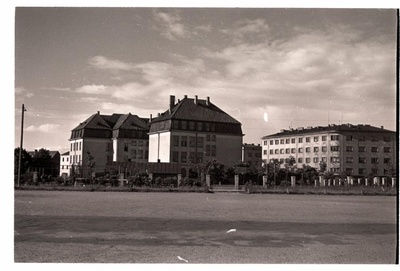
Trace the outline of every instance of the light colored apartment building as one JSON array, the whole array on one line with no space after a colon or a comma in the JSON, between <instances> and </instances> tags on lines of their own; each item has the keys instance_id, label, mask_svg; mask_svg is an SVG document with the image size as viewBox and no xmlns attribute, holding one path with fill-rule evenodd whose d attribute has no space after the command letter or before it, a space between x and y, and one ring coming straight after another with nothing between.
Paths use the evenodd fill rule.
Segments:
<instances>
[{"instance_id":1,"label":"light colored apartment building","mask_svg":"<svg viewBox=\"0 0 400 271\"><path fill-rule=\"evenodd\" d=\"M60 155L60 176L67 177L70 175L70 164L69 160L70 156L69 155L69 151Z\"/></svg>"},{"instance_id":2,"label":"light colored apartment building","mask_svg":"<svg viewBox=\"0 0 400 271\"><path fill-rule=\"evenodd\" d=\"M336 173L345 172L350 175L355 176L369 176L367 175L381 176L386 175L388 168L397 166L396 156L397 150L397 142L396 133L392 131L368 125L361 125L344 124L340 125L333 125L283 130L278 133L262 137L262 156L264 161L268 163L270 161L276 159L284 163L291 156L295 158L297 166L308 165L313 167L319 169L321 161L327 164L327 170Z\"/></svg>"},{"instance_id":3,"label":"light colored apartment building","mask_svg":"<svg viewBox=\"0 0 400 271\"><path fill-rule=\"evenodd\" d=\"M131 114L121 114L103 115L99 112L89 117L88 119L81 123L71 131L69 157L69 175L76 170L81 171L73 173L86 177L88 170L87 166L88 164L90 155L95 163L94 172L103 172L107 163L112 161L119 162L146 162L148 159L148 120Z\"/></svg>"},{"instance_id":4,"label":"light colored apartment building","mask_svg":"<svg viewBox=\"0 0 400 271\"><path fill-rule=\"evenodd\" d=\"M241 161L241 151L243 139L243 135L241 127L241 123L236 120L220 109L211 102L209 96L206 100L198 99L197 95L193 98L189 98L185 95L183 99L175 103L175 96L171 95L169 109L155 118L151 120L149 136L149 162L182 163L182 176L185 177L190 164L199 163L206 161L215 159L226 165L232 165Z\"/></svg>"}]
</instances>

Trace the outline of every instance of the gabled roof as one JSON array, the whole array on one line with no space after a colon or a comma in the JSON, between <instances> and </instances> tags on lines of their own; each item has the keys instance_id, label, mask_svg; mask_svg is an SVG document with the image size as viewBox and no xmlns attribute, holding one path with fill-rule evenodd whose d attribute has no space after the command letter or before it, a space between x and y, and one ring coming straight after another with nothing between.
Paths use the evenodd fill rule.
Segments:
<instances>
[{"instance_id":1,"label":"gabled roof","mask_svg":"<svg viewBox=\"0 0 400 271\"><path fill-rule=\"evenodd\" d=\"M180 120L188 120L197 121L214 122L227 123L240 124L240 122L235 119L219 108L212 103L205 100L199 99L194 99L185 97L171 108L171 110L167 110L158 117L153 119L151 123L156 122L173 119ZM195 101L197 100L197 104Z\"/></svg>"},{"instance_id":2,"label":"gabled roof","mask_svg":"<svg viewBox=\"0 0 400 271\"><path fill-rule=\"evenodd\" d=\"M114 119L118 116L118 117L122 115L120 114L113 114L112 116L106 115L101 115L99 113L95 114L94 114L87 119L72 130L72 131L77 130L84 129L82 128L97 129L109 129L113 128L109 125L113 125L111 120L113 116L113 120Z\"/></svg>"},{"instance_id":3,"label":"gabled roof","mask_svg":"<svg viewBox=\"0 0 400 271\"><path fill-rule=\"evenodd\" d=\"M296 129L284 130L278 133L269 135L262 137L262 139L273 137L292 135L314 134L317 133L335 132L339 133L358 132L375 132L395 134L395 132L383 128L376 127L366 124L365 125L359 124L358 125L346 124L337 125L333 124L334 125L322 126L302 128L302 127Z\"/></svg>"},{"instance_id":4,"label":"gabled roof","mask_svg":"<svg viewBox=\"0 0 400 271\"><path fill-rule=\"evenodd\" d=\"M143 119L137 116L138 115L132 115L131 113L127 113L129 114L121 115L113 127L114 131L116 129L124 129L143 130L147 130L149 129L149 125L147 119Z\"/></svg>"}]
</instances>

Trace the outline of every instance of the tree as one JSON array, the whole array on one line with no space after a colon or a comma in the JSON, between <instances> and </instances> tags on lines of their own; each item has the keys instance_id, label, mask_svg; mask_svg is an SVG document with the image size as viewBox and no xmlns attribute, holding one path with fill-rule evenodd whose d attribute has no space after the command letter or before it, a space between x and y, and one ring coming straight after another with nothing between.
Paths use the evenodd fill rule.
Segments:
<instances>
[{"instance_id":1,"label":"tree","mask_svg":"<svg viewBox=\"0 0 400 271\"><path fill-rule=\"evenodd\" d=\"M43 174L51 174L52 161L50 153L50 151L43 148L42 148L37 151L35 149L35 151L32 158L32 167L36 169L36 170L40 170L41 169Z\"/></svg>"},{"instance_id":2,"label":"tree","mask_svg":"<svg viewBox=\"0 0 400 271\"><path fill-rule=\"evenodd\" d=\"M214 159L215 160L208 161L204 163L203 164L203 169L205 173L206 174L210 175L211 182L214 183L223 179L225 170L225 165Z\"/></svg>"},{"instance_id":3,"label":"tree","mask_svg":"<svg viewBox=\"0 0 400 271\"><path fill-rule=\"evenodd\" d=\"M21 170L21 174L22 174L26 173L28 169L32 166L32 158L29 154L25 149L22 149L22 153ZM14 149L14 175L17 175L18 173L19 161L19 153L20 149L19 147Z\"/></svg>"}]
</instances>

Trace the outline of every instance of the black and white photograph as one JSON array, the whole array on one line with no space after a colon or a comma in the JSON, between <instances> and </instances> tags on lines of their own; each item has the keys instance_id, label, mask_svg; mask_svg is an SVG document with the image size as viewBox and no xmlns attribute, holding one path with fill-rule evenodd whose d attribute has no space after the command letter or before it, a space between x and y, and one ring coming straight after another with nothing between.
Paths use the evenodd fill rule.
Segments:
<instances>
[{"instance_id":1,"label":"black and white photograph","mask_svg":"<svg viewBox=\"0 0 400 271\"><path fill-rule=\"evenodd\" d=\"M9 187L8 216L14 222L10 227L10 260L13 267L22 269L27 264L73 264L67 268L78 268L85 264L94 264L99 268L121 264L128 271L136 266L181 268L245 264L265 268L271 265L365 265L395 266L399 264L398 249L398 70L399 12L397 7L239 6L116 6L49 5L17 5L12 8L13 38L11 99L7 104L12 133L7 149L7 157L15 159L7 166L11 172L3 182Z\"/></svg>"}]
</instances>

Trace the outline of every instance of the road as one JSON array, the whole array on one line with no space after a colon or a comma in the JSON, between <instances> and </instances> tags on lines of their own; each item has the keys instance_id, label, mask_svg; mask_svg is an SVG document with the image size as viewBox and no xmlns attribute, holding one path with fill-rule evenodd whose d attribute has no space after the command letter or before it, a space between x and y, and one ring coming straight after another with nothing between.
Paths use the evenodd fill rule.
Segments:
<instances>
[{"instance_id":1,"label":"road","mask_svg":"<svg viewBox=\"0 0 400 271\"><path fill-rule=\"evenodd\" d=\"M78 263L180 263L184 264L209 263L260 263L264 264L301 263L380 263L395 264L397 239L396 197L303 195L258 195L217 193L213 194L197 193L155 193L99 192L35 191L15 191L15 262Z\"/></svg>"}]
</instances>

